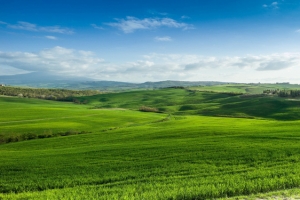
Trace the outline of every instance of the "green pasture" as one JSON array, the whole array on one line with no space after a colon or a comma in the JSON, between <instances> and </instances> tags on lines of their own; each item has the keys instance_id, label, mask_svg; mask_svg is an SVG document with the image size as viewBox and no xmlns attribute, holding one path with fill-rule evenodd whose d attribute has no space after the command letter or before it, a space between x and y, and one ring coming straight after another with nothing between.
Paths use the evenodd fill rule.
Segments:
<instances>
[{"instance_id":1,"label":"green pasture","mask_svg":"<svg viewBox=\"0 0 300 200\"><path fill-rule=\"evenodd\" d=\"M189 89L193 90L209 92L230 92L234 93L253 94L259 94L263 93L264 90L277 90L275 89L284 90L291 90L300 89L300 85L296 84L221 84L223 85L203 86L195 86L189 87Z\"/></svg>"},{"instance_id":2,"label":"green pasture","mask_svg":"<svg viewBox=\"0 0 300 200\"><path fill-rule=\"evenodd\" d=\"M89 109L89 107L84 105L78 105L71 103L64 103L53 101L45 100L10 97L0 97L0 108L1 112L0 119L0 138L12 135L19 135L31 133L36 134L46 134L44 133L54 134L59 132L74 131L83 131L88 132L101 131L146 123L150 123L159 120L164 119L167 115L157 115L149 113L135 112L129 110L119 109L121 110L103 109Z\"/></svg>"},{"instance_id":3,"label":"green pasture","mask_svg":"<svg viewBox=\"0 0 300 200\"><path fill-rule=\"evenodd\" d=\"M79 100L87 102L92 108L123 108L137 110L142 106L146 106L155 108L164 113L180 115L217 116L228 117L259 118L282 120L296 120L300 119L300 102L298 99L294 100L271 96L260 97L254 96L246 96L227 93L206 92L186 90L184 89L162 89L158 90L137 91L118 93L113 93L97 95L89 97L80 97Z\"/></svg>"},{"instance_id":4,"label":"green pasture","mask_svg":"<svg viewBox=\"0 0 300 200\"><path fill-rule=\"evenodd\" d=\"M242 97L232 94L192 91L181 89L163 89L159 90L104 94L78 98L88 101L87 105L33 99L9 97L0 97L0 135L6 135L32 133L57 132L73 130L84 131L88 133L61 137L55 137L15 142L0 145L0 199L181 199L254 198L295 195L300 184L300 118L298 101L274 97ZM161 113L145 112L137 111L141 105L160 109Z\"/></svg>"},{"instance_id":5,"label":"green pasture","mask_svg":"<svg viewBox=\"0 0 300 200\"><path fill-rule=\"evenodd\" d=\"M39 199L47 197L54 199L91 198L98 199L197 199L229 197L241 195L246 195L296 187L300 185L300 176L299 121L284 122L264 120L190 116L178 118L174 117L167 121L147 124L102 132L97 132L89 134L28 141L0 145L0 158L1 178L0 183L1 197L6 199L13 198L31 198Z\"/></svg>"}]
</instances>

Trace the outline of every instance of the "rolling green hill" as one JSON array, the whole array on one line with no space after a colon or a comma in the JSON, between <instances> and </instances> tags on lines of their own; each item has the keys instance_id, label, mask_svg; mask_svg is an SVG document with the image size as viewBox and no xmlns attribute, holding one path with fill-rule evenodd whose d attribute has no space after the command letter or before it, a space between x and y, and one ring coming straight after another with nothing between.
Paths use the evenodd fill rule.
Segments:
<instances>
[{"instance_id":1,"label":"rolling green hill","mask_svg":"<svg viewBox=\"0 0 300 200\"><path fill-rule=\"evenodd\" d=\"M97 132L89 134L29 141L0 145L1 159L1 190L3 198L27 197L39 199L49 196L53 199L74 198L80 196L103 199L143 199L166 199L170 198L177 199L213 198L270 191L280 189L296 187L300 184L300 167L297 163L300 158L300 152L298 146L299 129L298 122L283 122L263 120L202 117L195 116L169 120L165 122L154 123L103 132ZM8 194L12 192L19 194Z\"/></svg>"},{"instance_id":2,"label":"rolling green hill","mask_svg":"<svg viewBox=\"0 0 300 200\"><path fill-rule=\"evenodd\" d=\"M72 132L83 133L90 133L96 131L103 131L140 124L153 122L159 120L164 119L167 115L158 115L127 110L103 110L89 109L89 107L84 105L78 105L71 103L62 103L54 101L11 97L0 97L0 106L1 110L0 121L0 143L3 143L7 138L12 141L24 140L23 135L33 137L32 139L37 138L40 136L51 137L57 135L62 135L71 134ZM116 120L116 115L119 118Z\"/></svg>"},{"instance_id":3,"label":"rolling green hill","mask_svg":"<svg viewBox=\"0 0 300 200\"><path fill-rule=\"evenodd\" d=\"M71 131L83 132L86 134L79 134L38 139L32 138L25 141L14 141L0 145L0 199L212 199L264 193L298 187L300 183L300 152L299 145L300 131L298 110L300 105L299 101L276 97L242 96L231 93L202 92L183 89L170 89L103 94L87 97L78 97L79 101L87 100L88 104L77 104L44 100L10 97L0 97L0 133L3 137L24 135L30 133L39 135L47 133L52 134ZM139 112L141 106L157 108L160 112Z\"/></svg>"},{"instance_id":4,"label":"rolling green hill","mask_svg":"<svg viewBox=\"0 0 300 200\"><path fill-rule=\"evenodd\" d=\"M227 91L224 93L193 91L195 90L177 89L170 88L166 89L143 91L135 91L119 93L102 94L89 97L78 97L79 101L84 101L94 108L123 108L137 110L142 106L145 106L155 108L159 111L164 113L180 115L195 115L216 116L233 117L256 118L262 118L284 120L296 120L300 119L300 101L283 98L267 96L249 96L247 95L243 96L233 93Z\"/></svg>"},{"instance_id":5,"label":"rolling green hill","mask_svg":"<svg viewBox=\"0 0 300 200\"><path fill-rule=\"evenodd\" d=\"M264 90L272 90L276 89L283 90L300 89L300 85L296 84L279 83L273 84L240 84L234 83L236 84L224 84L208 86L193 86L188 88L192 90L211 92L209 91L216 92L231 92L235 93L254 94L259 94L263 93Z\"/></svg>"}]
</instances>

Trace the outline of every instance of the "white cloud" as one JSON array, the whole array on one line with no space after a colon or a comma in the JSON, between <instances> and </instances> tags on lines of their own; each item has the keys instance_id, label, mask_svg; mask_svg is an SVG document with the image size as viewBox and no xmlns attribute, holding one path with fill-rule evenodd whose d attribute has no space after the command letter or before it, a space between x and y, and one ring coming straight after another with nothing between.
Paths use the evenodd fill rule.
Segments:
<instances>
[{"instance_id":1,"label":"white cloud","mask_svg":"<svg viewBox=\"0 0 300 200\"><path fill-rule=\"evenodd\" d=\"M184 23L177 22L176 20L169 18L148 18L140 19L133 17L128 16L126 19L117 19L116 18L117 22L107 23L106 24L110 26L118 28L124 32L125 33L131 33L137 30L146 29L152 29L160 27L179 28L184 29L182 30L192 29L193 27L192 25Z\"/></svg>"},{"instance_id":2,"label":"white cloud","mask_svg":"<svg viewBox=\"0 0 300 200\"><path fill-rule=\"evenodd\" d=\"M190 17L185 15L181 16L181 19L190 19Z\"/></svg>"},{"instance_id":3,"label":"white cloud","mask_svg":"<svg viewBox=\"0 0 300 200\"><path fill-rule=\"evenodd\" d=\"M0 24L8 24L6 22L0 21Z\"/></svg>"},{"instance_id":4,"label":"white cloud","mask_svg":"<svg viewBox=\"0 0 300 200\"><path fill-rule=\"evenodd\" d=\"M266 4L263 5L264 8L268 8L277 9L279 8L279 3L277 2L272 2L272 3L268 5Z\"/></svg>"},{"instance_id":5,"label":"white cloud","mask_svg":"<svg viewBox=\"0 0 300 200\"><path fill-rule=\"evenodd\" d=\"M85 73L89 73L91 69L92 71L95 69L105 60L95 57L92 52L86 51L78 51L57 46L51 49L46 49L41 51L37 53L19 52L0 52L0 66L9 66L18 69L26 71L44 71L60 73L64 74L77 75L82 75Z\"/></svg>"},{"instance_id":6,"label":"white cloud","mask_svg":"<svg viewBox=\"0 0 300 200\"><path fill-rule=\"evenodd\" d=\"M57 37L53 36L45 36L45 38L53 40L57 40Z\"/></svg>"},{"instance_id":7,"label":"white cloud","mask_svg":"<svg viewBox=\"0 0 300 200\"><path fill-rule=\"evenodd\" d=\"M90 25L96 29L103 30L104 30L104 28L96 25L97 24L92 24Z\"/></svg>"},{"instance_id":8,"label":"white cloud","mask_svg":"<svg viewBox=\"0 0 300 200\"><path fill-rule=\"evenodd\" d=\"M216 81L239 82L264 82L262 81L274 82L287 81L300 83L298 77L300 73L300 54L294 53L290 53L266 55L250 55L242 57L211 57L198 55L180 54L152 54L144 55L141 59L121 63L107 62L96 56L93 52L87 51L82 51L60 47L49 48L36 53L22 52L0 52L0 75L11 73L17 69L22 71L53 72L67 75L82 76L98 79L107 80L113 80L133 82L137 82L167 80L174 80L207 81L212 80Z\"/></svg>"},{"instance_id":9,"label":"white cloud","mask_svg":"<svg viewBox=\"0 0 300 200\"><path fill-rule=\"evenodd\" d=\"M38 29L36 25L34 24L33 24L26 22L19 21L18 24L14 25L9 24L8 27L14 29L18 29L30 31L38 31Z\"/></svg>"},{"instance_id":10,"label":"white cloud","mask_svg":"<svg viewBox=\"0 0 300 200\"><path fill-rule=\"evenodd\" d=\"M38 26L38 25L27 22L20 21L16 24L7 24L7 27L14 29L24 30L28 31L43 32L59 33L64 34L72 34L74 33L73 30L72 30L68 28L63 28L59 26Z\"/></svg>"},{"instance_id":11,"label":"white cloud","mask_svg":"<svg viewBox=\"0 0 300 200\"><path fill-rule=\"evenodd\" d=\"M300 72L300 54L284 53L286 54L258 55L259 56L250 55L243 57L211 57L195 55L165 54L155 54L145 55L143 60L135 63L134 67L129 68L131 73L136 73L138 77L149 78L151 77L156 80L209 80L235 82L262 82L267 80L272 82L281 81L292 81L298 80L297 77ZM151 66L145 67L145 61L151 62Z\"/></svg>"},{"instance_id":12,"label":"white cloud","mask_svg":"<svg viewBox=\"0 0 300 200\"><path fill-rule=\"evenodd\" d=\"M300 66L300 54L271 54L273 55L261 56L255 56L249 55L245 57L228 57L220 58L212 57L198 58L197 62L191 62L184 66L184 70L191 70L203 68L228 68L235 67L241 69L249 69L259 71L273 71L285 69L295 66Z\"/></svg>"},{"instance_id":13,"label":"white cloud","mask_svg":"<svg viewBox=\"0 0 300 200\"><path fill-rule=\"evenodd\" d=\"M165 37L155 37L154 39L157 41L167 42L172 41L171 37L167 36L163 36Z\"/></svg>"}]
</instances>

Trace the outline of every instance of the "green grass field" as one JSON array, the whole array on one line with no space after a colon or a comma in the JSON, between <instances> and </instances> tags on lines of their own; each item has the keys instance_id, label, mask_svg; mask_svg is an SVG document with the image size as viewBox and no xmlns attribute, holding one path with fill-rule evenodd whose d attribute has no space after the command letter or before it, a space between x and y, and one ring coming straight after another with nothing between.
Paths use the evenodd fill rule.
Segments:
<instances>
[{"instance_id":1,"label":"green grass field","mask_svg":"<svg viewBox=\"0 0 300 200\"><path fill-rule=\"evenodd\" d=\"M135 112L129 110L95 109L91 109L87 106L81 105L79 106L72 103L63 103L52 101L32 99L27 99L12 97L0 97L0 106L1 110L0 123L0 139L12 136L18 136L26 134L46 135L50 135L63 132L62 133L75 131L80 132L86 132L103 131L147 123L163 119L166 115L158 115ZM118 120L114 119L119 115Z\"/></svg>"},{"instance_id":2,"label":"green grass field","mask_svg":"<svg viewBox=\"0 0 300 200\"><path fill-rule=\"evenodd\" d=\"M61 137L56 137L15 142L0 145L0 199L180 199L257 198L297 196L300 183L300 140L299 111L300 103L286 99L269 97L245 98L230 94L191 91L179 89L164 89L160 90L105 94L81 98L88 100L88 104L84 105L32 99L5 97L0 97L0 134L9 136L17 134L55 132L74 130L87 132L88 133ZM162 113L144 112L137 111L141 105L158 108Z\"/></svg>"},{"instance_id":3,"label":"green grass field","mask_svg":"<svg viewBox=\"0 0 300 200\"><path fill-rule=\"evenodd\" d=\"M166 113L180 115L190 115L234 117L255 118L260 118L282 120L296 120L300 119L300 101L296 100L286 99L278 97L245 97L238 95L227 93L203 92L180 89L162 89L160 90L138 91L97 95L90 97L79 97L80 101L87 101L89 106L93 108L123 108L137 110L142 106L146 106L156 108L160 111Z\"/></svg>"},{"instance_id":4,"label":"green grass field","mask_svg":"<svg viewBox=\"0 0 300 200\"><path fill-rule=\"evenodd\" d=\"M203 86L199 86L189 87L189 89L193 90L209 92L211 91L214 92L230 92L235 93L254 94L260 94L265 90L272 90L277 89L284 90L291 89L289 90L296 89L300 90L300 86L297 84L223 84L223 85Z\"/></svg>"}]
</instances>

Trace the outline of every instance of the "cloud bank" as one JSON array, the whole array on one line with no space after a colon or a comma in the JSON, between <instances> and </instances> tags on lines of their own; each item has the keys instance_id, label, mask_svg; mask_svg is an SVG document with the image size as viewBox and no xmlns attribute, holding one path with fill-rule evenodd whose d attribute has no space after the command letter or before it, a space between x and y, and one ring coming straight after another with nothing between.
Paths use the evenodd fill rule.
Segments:
<instances>
[{"instance_id":1,"label":"cloud bank","mask_svg":"<svg viewBox=\"0 0 300 200\"><path fill-rule=\"evenodd\" d=\"M31 72L35 71L40 72L52 72L65 74L76 75L81 74L84 72L89 73L88 70L92 69L96 70L98 65L103 62L103 59L98 58L94 57L93 53L88 51L78 51L57 46L51 49L46 49L41 51L37 53L21 52L0 52L0 66L7 66L15 68L21 70Z\"/></svg>"},{"instance_id":2,"label":"cloud bank","mask_svg":"<svg viewBox=\"0 0 300 200\"><path fill-rule=\"evenodd\" d=\"M250 55L243 57L210 57L197 55L179 54L151 54L142 56L139 60L119 64L108 62L92 53L93 52L70 49L57 46L53 48L43 50L37 53L21 52L0 52L0 66L1 70L0 73L5 74L4 69L14 71L16 69L29 72L53 72L72 76L82 76L104 80L130 81L134 80L138 82L165 80L209 80L239 82L245 82L270 80L279 81L287 81L298 80L298 75L300 72L300 54L296 53L290 53L266 55Z\"/></svg>"}]
</instances>

